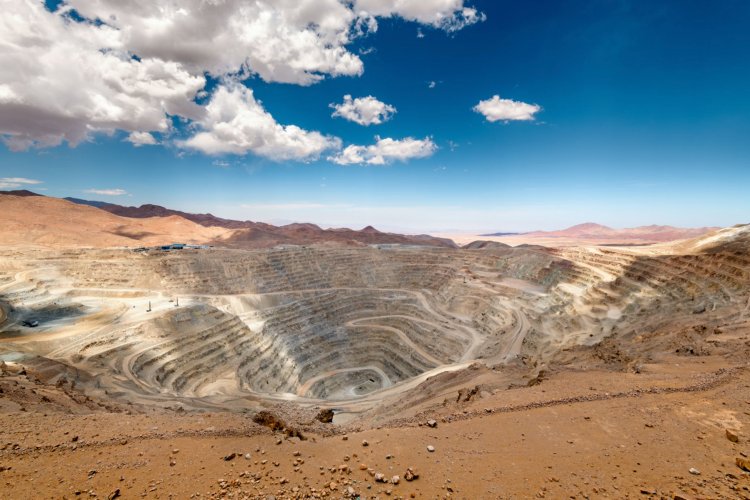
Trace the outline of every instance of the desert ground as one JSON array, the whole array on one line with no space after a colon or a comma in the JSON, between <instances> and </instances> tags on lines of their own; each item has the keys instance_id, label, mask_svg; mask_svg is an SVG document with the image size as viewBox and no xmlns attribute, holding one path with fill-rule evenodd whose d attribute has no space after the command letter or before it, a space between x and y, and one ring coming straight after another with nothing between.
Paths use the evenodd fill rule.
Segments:
<instances>
[{"instance_id":1,"label":"desert ground","mask_svg":"<svg viewBox=\"0 0 750 500\"><path fill-rule=\"evenodd\" d=\"M505 244L510 246L531 245L538 245L550 247L568 247L600 245L607 246L636 246L670 242L677 240L696 238L721 228L715 227L683 228L660 225L654 225L617 229L595 223L583 223L565 229L552 231L535 231L519 233L501 233L479 234L475 232L454 232L434 233L434 236L449 239L463 246L479 241L486 241Z\"/></svg>"},{"instance_id":2,"label":"desert ground","mask_svg":"<svg viewBox=\"0 0 750 500\"><path fill-rule=\"evenodd\" d=\"M1 498L721 498L750 498L750 226L735 226L690 239L645 246L512 247L488 244L463 249L401 244L341 245L289 245L258 249L216 248L142 251L103 243L94 249L51 242L38 228L32 241L9 241L0 248L0 480ZM149 232L177 236L173 220L139 219ZM199 227L197 242L223 234L223 228ZM123 223L107 212L112 229ZM69 230L83 240L85 232Z\"/></svg>"}]
</instances>

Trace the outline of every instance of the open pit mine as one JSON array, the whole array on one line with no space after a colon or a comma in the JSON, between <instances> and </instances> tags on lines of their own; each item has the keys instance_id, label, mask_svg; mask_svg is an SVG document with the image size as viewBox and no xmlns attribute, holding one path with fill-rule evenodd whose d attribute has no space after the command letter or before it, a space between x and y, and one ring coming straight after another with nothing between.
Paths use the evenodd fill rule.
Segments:
<instances>
[{"instance_id":1,"label":"open pit mine","mask_svg":"<svg viewBox=\"0 0 750 500\"><path fill-rule=\"evenodd\" d=\"M293 246L264 250L183 249L170 251L94 250L37 251L3 250L0 254L0 299L3 305L1 350L23 360L46 366L53 383L74 383L92 393L131 402L199 408L254 408L268 401L291 401L333 409L340 421L377 408L380 401L399 400L428 379L472 366L525 368L535 374L549 365L596 356L637 369L657 347L700 350L708 346L701 333L690 328L697 318L709 333L722 329L714 344L732 337L734 331L748 326L750 259L746 251L747 226L683 244L640 248L512 248L494 244L480 249L446 249L385 245L351 248ZM667 324L673 330L683 324L689 333L663 339L654 334Z\"/></svg>"},{"instance_id":2,"label":"open pit mine","mask_svg":"<svg viewBox=\"0 0 750 500\"><path fill-rule=\"evenodd\" d=\"M571 492L571 472L558 482L538 475L532 464L552 450L574 448L555 439L586 440L576 422L610 419L590 452L602 459L597 470L611 469L610 455L630 433L651 432L654 425L678 425L661 444L685 433L721 433L712 447L738 446L710 462L731 461L743 445L722 437L750 425L747 363L750 355L750 226L735 226L690 240L646 246L513 247L484 241L460 249L410 245L287 245L267 249L189 248L177 249L3 247L0 251L0 354L3 377L3 410L14 426L52 426L45 445L29 431L22 437L6 435L0 461L21 477L45 460L45 450L59 454L58 467L96 467L72 458L108 446L136 446L146 462L180 464L184 456L160 459L154 442L210 455L207 469L220 476L214 443L227 461L248 451L249 467L266 468L256 460L280 432L297 447L317 444L323 466L369 450L399 450L401 456L436 477L449 477L457 463L430 459L452 440L459 465L463 451L498 446L492 467L470 463L490 474L503 467L540 484L512 482L497 490L494 480L473 482L464 474L448 486L423 482L417 496L444 496L450 486L469 498L491 498L537 491ZM669 459L652 450L654 493L690 488L709 496L739 495L747 474L740 467L702 478L702 487L691 486L689 469L699 465L695 454ZM322 477L323 487L295 476L296 494L285 477L268 476L274 485L260 491L255 475L253 494L280 493L279 497L346 496L369 485L374 496L387 493L368 474L380 460L368 455L359 480ZM49 415L102 415L109 430L80 426L74 443L64 430L80 420L49 421ZM236 483L186 486L173 477L171 491L186 495L208 489L206 494L246 491ZM610 482L634 489L644 477L638 467L614 480L589 479L611 497L620 497ZM67 480L77 472L71 469L47 487L52 496L84 490ZM152 485L125 475L128 488L148 493ZM561 454L566 466L586 468L572 451ZM99 491L115 488L115 476L99 475ZM498 436L503 431L525 440L542 433L537 444ZM526 466L507 446L527 449ZM637 434L638 445L658 446L659 441ZM476 444L465 444L472 435L496 436ZM662 470L667 462L680 464L674 475ZM420 425L436 434L413 437ZM358 436L347 443L336 437L344 433ZM679 416L665 414L692 402Z\"/></svg>"}]
</instances>

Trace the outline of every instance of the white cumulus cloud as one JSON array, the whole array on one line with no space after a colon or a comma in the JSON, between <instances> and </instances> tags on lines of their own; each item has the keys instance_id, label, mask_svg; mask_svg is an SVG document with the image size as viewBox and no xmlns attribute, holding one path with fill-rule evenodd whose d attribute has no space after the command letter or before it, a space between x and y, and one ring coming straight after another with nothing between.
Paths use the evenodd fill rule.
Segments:
<instances>
[{"instance_id":1,"label":"white cumulus cloud","mask_svg":"<svg viewBox=\"0 0 750 500\"><path fill-rule=\"evenodd\" d=\"M101 195L108 196L121 196L126 195L129 193L125 190L117 188L111 189L88 189L84 191L85 193Z\"/></svg>"},{"instance_id":2,"label":"white cumulus cloud","mask_svg":"<svg viewBox=\"0 0 750 500\"><path fill-rule=\"evenodd\" d=\"M417 139L410 137L398 139L376 137L376 143L368 146L354 145L349 145L338 154L327 159L339 165L363 164L374 165L384 165L396 161L406 161L412 159L429 157L436 151L437 147L431 138Z\"/></svg>"},{"instance_id":3,"label":"white cumulus cloud","mask_svg":"<svg viewBox=\"0 0 750 500\"><path fill-rule=\"evenodd\" d=\"M27 187L31 185L35 185L43 183L39 180L38 180L19 177L7 177L3 178L0 178L0 189L17 189L23 187Z\"/></svg>"},{"instance_id":4,"label":"white cumulus cloud","mask_svg":"<svg viewBox=\"0 0 750 500\"><path fill-rule=\"evenodd\" d=\"M145 145L155 145L159 143L152 134L148 132L143 132L137 131L129 134L129 136L125 139L137 147Z\"/></svg>"},{"instance_id":5,"label":"white cumulus cloud","mask_svg":"<svg viewBox=\"0 0 750 500\"><path fill-rule=\"evenodd\" d=\"M307 131L295 125L280 125L263 107L254 97L252 91L240 84L228 82L218 87L206 107L206 115L196 123L203 129L179 145L183 147L199 151L211 155L252 153L275 160L308 160L317 158L326 150L340 148L340 140L314 131Z\"/></svg>"},{"instance_id":6,"label":"white cumulus cloud","mask_svg":"<svg viewBox=\"0 0 750 500\"><path fill-rule=\"evenodd\" d=\"M345 95L343 103L337 104L333 103L329 106L334 109L333 117L340 117L364 126L377 125L389 120L397 111L395 107L385 103L370 95L365 97L352 99L352 95Z\"/></svg>"},{"instance_id":7,"label":"white cumulus cloud","mask_svg":"<svg viewBox=\"0 0 750 500\"><path fill-rule=\"evenodd\" d=\"M328 77L361 75L364 69L360 56L348 49L354 40L377 30L377 18L395 16L424 25L452 31L481 20L483 15L459 0L203 0L65 0L52 12L42 0L7 0L0 18L0 140L12 150L53 147L65 142L73 146L98 134L111 134L118 130L127 132L127 140L137 146L157 143L154 132L169 140L174 117L202 130L186 142L197 149L240 153L249 151L275 158L310 158L330 145L331 139L292 125L275 127L273 117L264 118L261 137L248 137L247 132L254 128L243 122L245 133L230 133L225 126L251 114L266 116L248 101L235 117L216 116L217 98L210 96L214 111L201 104L206 92L206 74L223 80L257 76L268 82L310 85Z\"/></svg>"},{"instance_id":8,"label":"white cumulus cloud","mask_svg":"<svg viewBox=\"0 0 750 500\"><path fill-rule=\"evenodd\" d=\"M355 7L360 12L365 12L374 16L397 16L424 24L443 29L450 32L459 30L465 27L485 20L486 16L474 8L464 6L464 0L356 0Z\"/></svg>"},{"instance_id":9,"label":"white cumulus cloud","mask_svg":"<svg viewBox=\"0 0 750 500\"><path fill-rule=\"evenodd\" d=\"M492 98L480 101L473 109L476 112L484 115L487 120L491 122L502 121L527 121L534 120L535 116L541 109L540 105L526 103L509 99L503 99L495 94Z\"/></svg>"},{"instance_id":10,"label":"white cumulus cloud","mask_svg":"<svg viewBox=\"0 0 750 500\"><path fill-rule=\"evenodd\" d=\"M352 10L337 0L259 0L250 2L242 0L183 0L176 2L168 0L68 0L68 4L87 18L100 19L118 29L123 43L133 52L142 57L151 57L178 62L196 72L207 71L217 76L245 69L270 82L309 84L319 80L325 75L360 75L364 69L361 60L344 47L351 41L351 30L357 18Z\"/></svg>"},{"instance_id":11,"label":"white cumulus cloud","mask_svg":"<svg viewBox=\"0 0 750 500\"><path fill-rule=\"evenodd\" d=\"M123 44L120 32L108 26L74 22L59 14L47 11L41 1L19 0L5 4L0 22L0 136L12 150L59 145L64 140L74 145L84 140L93 132L108 132L118 129L129 131L166 131L169 126L166 114L194 116L198 107L192 101L194 94L206 84L202 75L192 75L179 63L156 58L145 57L139 60L132 58Z\"/></svg>"}]
</instances>

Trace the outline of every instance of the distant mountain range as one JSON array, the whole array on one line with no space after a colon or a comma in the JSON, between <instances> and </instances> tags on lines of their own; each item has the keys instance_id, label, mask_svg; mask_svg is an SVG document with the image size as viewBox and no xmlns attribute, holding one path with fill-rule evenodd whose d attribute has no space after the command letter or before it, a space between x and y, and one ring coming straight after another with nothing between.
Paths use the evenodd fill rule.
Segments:
<instances>
[{"instance_id":1,"label":"distant mountain range","mask_svg":"<svg viewBox=\"0 0 750 500\"><path fill-rule=\"evenodd\" d=\"M278 226L257 222L225 219L209 214L193 214L150 204L132 207L97 201L69 198L62 199L42 196L30 191L0 191L0 220L9 228L12 222L16 229L6 236L13 241L24 242L24 235L28 235L28 242L42 244L46 242L66 242L74 246L88 244L92 246L131 246L165 244L181 241L211 244L240 248L262 248L285 244L306 244L325 243L351 245L382 244L424 245L451 248L458 247L452 240L425 235L406 235L382 232L370 226L357 230L347 229L323 229L314 224L300 223Z\"/></svg>"},{"instance_id":2,"label":"distant mountain range","mask_svg":"<svg viewBox=\"0 0 750 500\"><path fill-rule=\"evenodd\" d=\"M147 204L136 207L76 198L63 199L48 197L26 190L0 191L0 220L6 229L15 228L4 236L6 242L53 244L58 241L75 246L135 246L173 243L177 241L210 244L239 248L265 248L283 244L339 244L348 245L381 244L425 245L447 248L458 248L453 240L427 235L409 235L381 232L371 226L356 230L346 228L324 229L309 223L296 223L280 226L251 221L241 221L222 218L209 213L195 214L171 209L153 204ZM717 228L682 228L654 225L623 229L617 229L590 222L555 231L537 231L522 233L501 232L483 235L492 241L474 241L465 247L477 249L502 248L506 245L526 245L567 246L581 244L614 245L635 245L657 243L698 237Z\"/></svg>"},{"instance_id":3,"label":"distant mountain range","mask_svg":"<svg viewBox=\"0 0 750 500\"><path fill-rule=\"evenodd\" d=\"M514 236L519 235L525 233L513 232L497 232L495 233L481 234L478 236L495 237Z\"/></svg>"},{"instance_id":4,"label":"distant mountain range","mask_svg":"<svg viewBox=\"0 0 750 500\"><path fill-rule=\"evenodd\" d=\"M206 227L219 227L238 230L223 244L241 246L273 246L279 244L307 244L319 242L355 242L369 244L383 243L394 244L413 244L456 248L455 243L448 239L434 237L427 235L406 235L381 232L371 226L367 226L361 230L354 230L346 228L334 229L323 229L312 223L295 223L282 226L277 226L259 222L234 220L221 218L209 213L203 214L196 214L179 211L152 204L145 204L138 207L132 206L123 206L110 203L72 198L64 198L71 202L95 207L121 217L132 218L144 218L178 216Z\"/></svg>"},{"instance_id":5,"label":"distant mountain range","mask_svg":"<svg viewBox=\"0 0 750 500\"><path fill-rule=\"evenodd\" d=\"M609 240L620 242L634 241L643 242L665 242L696 237L718 228L715 227L683 228L661 225L652 225L621 229L616 229L596 223L589 222L570 227L562 230L550 231L536 231L521 233L493 233L480 236L505 237L521 237L525 239L560 239L605 242Z\"/></svg>"}]
</instances>

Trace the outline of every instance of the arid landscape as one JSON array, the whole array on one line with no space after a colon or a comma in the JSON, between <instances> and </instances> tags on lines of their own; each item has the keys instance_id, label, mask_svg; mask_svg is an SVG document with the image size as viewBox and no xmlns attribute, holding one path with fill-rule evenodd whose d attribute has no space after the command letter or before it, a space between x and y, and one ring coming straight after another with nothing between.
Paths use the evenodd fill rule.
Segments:
<instances>
[{"instance_id":1,"label":"arid landscape","mask_svg":"<svg viewBox=\"0 0 750 500\"><path fill-rule=\"evenodd\" d=\"M441 233L440 235L462 245L469 244L478 240L495 242L512 246L527 245L538 245L554 247L562 247L588 245L619 246L634 246L668 242L677 240L694 238L719 229L718 227L680 228L670 226L656 225L622 229L615 229L596 223L583 223L562 230L550 231L536 231L520 233L501 233L479 234L455 233Z\"/></svg>"},{"instance_id":2,"label":"arid landscape","mask_svg":"<svg viewBox=\"0 0 750 500\"><path fill-rule=\"evenodd\" d=\"M346 240L318 228L290 243L235 237L252 224L207 226L176 214L151 217L127 216L50 197L0 195L0 410L4 423L0 436L0 496L9 498L142 497L165 498L750 498L750 225L700 230L695 237L646 245L509 245L483 240L461 247L445 240L345 229ZM160 249L174 242L195 243L195 248Z\"/></svg>"},{"instance_id":3,"label":"arid landscape","mask_svg":"<svg viewBox=\"0 0 750 500\"><path fill-rule=\"evenodd\" d=\"M0 37L0 499L475 500L563 499L750 500L750 64L750 3L746 0L590 0L525 2L489 0L15 0L2 2Z\"/></svg>"}]
</instances>

